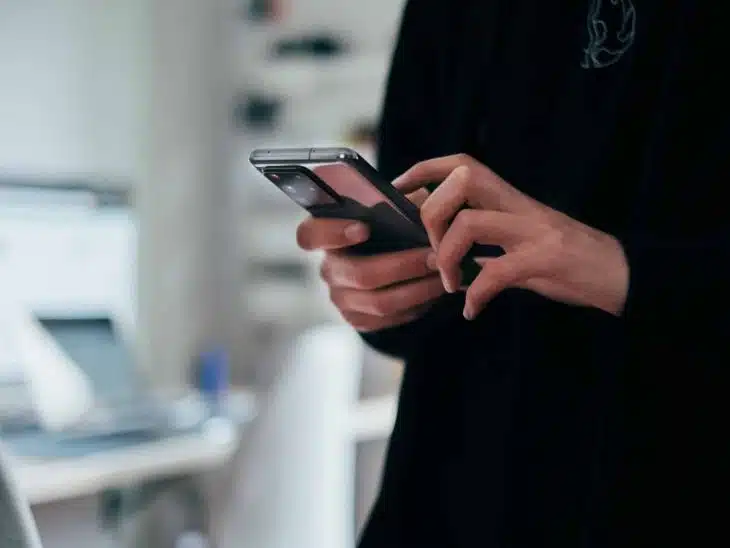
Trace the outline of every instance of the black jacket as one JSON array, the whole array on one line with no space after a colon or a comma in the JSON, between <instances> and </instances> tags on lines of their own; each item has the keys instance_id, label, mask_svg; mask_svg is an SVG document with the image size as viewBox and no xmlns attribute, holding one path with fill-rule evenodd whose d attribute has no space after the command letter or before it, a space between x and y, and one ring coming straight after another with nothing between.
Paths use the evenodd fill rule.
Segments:
<instances>
[{"instance_id":1,"label":"black jacket","mask_svg":"<svg viewBox=\"0 0 730 548\"><path fill-rule=\"evenodd\" d=\"M361 539L360 547L571 547L699 545L708 538L715 545L729 544L730 528L725 525L730 504L726 470L730 467L727 424L730 357L730 219L725 188L730 182L730 119L723 3L712 0L572 0L558 3L534 0L412 0L407 6L389 80L380 134L379 169L393 178L419 160L460 152L472 154L520 189L547 204L623 241L631 269L629 300L621 319L593 309L564 305L518 289L504 292L471 324L461 318L463 295L445 296L423 319L401 327L363 336L373 347L406 360L398 415L387 458L381 492Z\"/></svg>"}]
</instances>

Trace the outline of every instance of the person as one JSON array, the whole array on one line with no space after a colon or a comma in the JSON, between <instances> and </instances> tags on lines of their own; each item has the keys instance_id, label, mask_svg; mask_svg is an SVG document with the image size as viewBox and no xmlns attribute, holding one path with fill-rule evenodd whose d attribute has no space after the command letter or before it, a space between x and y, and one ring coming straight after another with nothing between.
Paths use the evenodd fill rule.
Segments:
<instances>
[{"instance_id":1,"label":"person","mask_svg":"<svg viewBox=\"0 0 730 548\"><path fill-rule=\"evenodd\" d=\"M475 0L452 3L434 0L411 0L406 6L389 78L379 135L378 169L420 205L431 247L369 257L349 256L346 248L368 238L368 227L343 220L305 220L297 231L301 248L326 250L321 271L335 305L372 347L405 360L397 417L388 450L380 493L359 541L361 547L606 547L728 544L727 512L729 508L727 427L730 350L730 222L724 188L730 174L728 88L723 69L727 47L720 3L704 0L578 0L570 2ZM457 263L474 244L497 245L501 252L481 258L481 275L467 288L462 287ZM441 182L432 193L425 182Z\"/></svg>"}]
</instances>

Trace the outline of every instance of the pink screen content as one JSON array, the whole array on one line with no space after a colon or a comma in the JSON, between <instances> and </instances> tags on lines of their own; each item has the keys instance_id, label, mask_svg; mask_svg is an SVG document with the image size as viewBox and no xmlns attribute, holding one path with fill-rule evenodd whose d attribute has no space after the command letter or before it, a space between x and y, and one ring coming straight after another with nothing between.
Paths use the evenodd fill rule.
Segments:
<instances>
[{"instance_id":1,"label":"pink screen content","mask_svg":"<svg viewBox=\"0 0 730 548\"><path fill-rule=\"evenodd\" d=\"M352 167L346 164L338 163L316 166L312 171L340 196L353 200L369 208L385 203L400 213L399 209L365 177Z\"/></svg>"}]
</instances>

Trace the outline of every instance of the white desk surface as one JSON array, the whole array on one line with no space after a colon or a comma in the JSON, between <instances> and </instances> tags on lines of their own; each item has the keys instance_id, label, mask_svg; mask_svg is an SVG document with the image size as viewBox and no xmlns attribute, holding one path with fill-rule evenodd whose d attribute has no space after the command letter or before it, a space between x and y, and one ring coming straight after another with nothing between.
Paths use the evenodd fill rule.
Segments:
<instances>
[{"instance_id":1,"label":"white desk surface","mask_svg":"<svg viewBox=\"0 0 730 548\"><path fill-rule=\"evenodd\" d=\"M143 444L130 448L99 453L78 458L42 460L13 457L15 477L20 488L31 504L41 504L99 493L105 489L153 479L213 469L225 463L234 453L238 444L238 438L224 441L213 439L208 435L201 433Z\"/></svg>"},{"instance_id":2,"label":"white desk surface","mask_svg":"<svg viewBox=\"0 0 730 548\"><path fill-rule=\"evenodd\" d=\"M227 433L211 430L188 434L137 445L127 448L101 452L81 457L52 459L35 459L10 455L18 485L30 504L43 504L78 497L93 495L107 489L151 480L212 470L225 464L236 452L240 439L240 432L233 428Z\"/></svg>"},{"instance_id":3,"label":"white desk surface","mask_svg":"<svg viewBox=\"0 0 730 548\"><path fill-rule=\"evenodd\" d=\"M82 457L62 459L34 459L11 456L19 486L31 504L42 504L96 494L106 489L172 476L190 474L214 469L223 465L233 456L239 445L240 435L235 435L226 439L215 432L202 432L141 444L128 448L102 452ZM355 408L350 423L351 435L354 442L376 439L387 439L392 428L397 408L397 398L393 395L361 401Z\"/></svg>"}]
</instances>

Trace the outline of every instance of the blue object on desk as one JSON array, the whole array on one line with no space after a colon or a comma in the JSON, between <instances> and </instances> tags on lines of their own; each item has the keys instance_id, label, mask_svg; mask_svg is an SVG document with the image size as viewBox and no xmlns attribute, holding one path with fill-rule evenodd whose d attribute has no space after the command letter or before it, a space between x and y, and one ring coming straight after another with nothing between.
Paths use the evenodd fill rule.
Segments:
<instances>
[{"instance_id":1,"label":"blue object on desk","mask_svg":"<svg viewBox=\"0 0 730 548\"><path fill-rule=\"evenodd\" d=\"M197 372L197 387L201 393L206 402L210 407L211 414L216 415L220 415L223 411L222 407L225 396L228 390L229 382L228 378L229 368L228 354L225 350L220 348L203 353L200 357Z\"/></svg>"}]
</instances>

